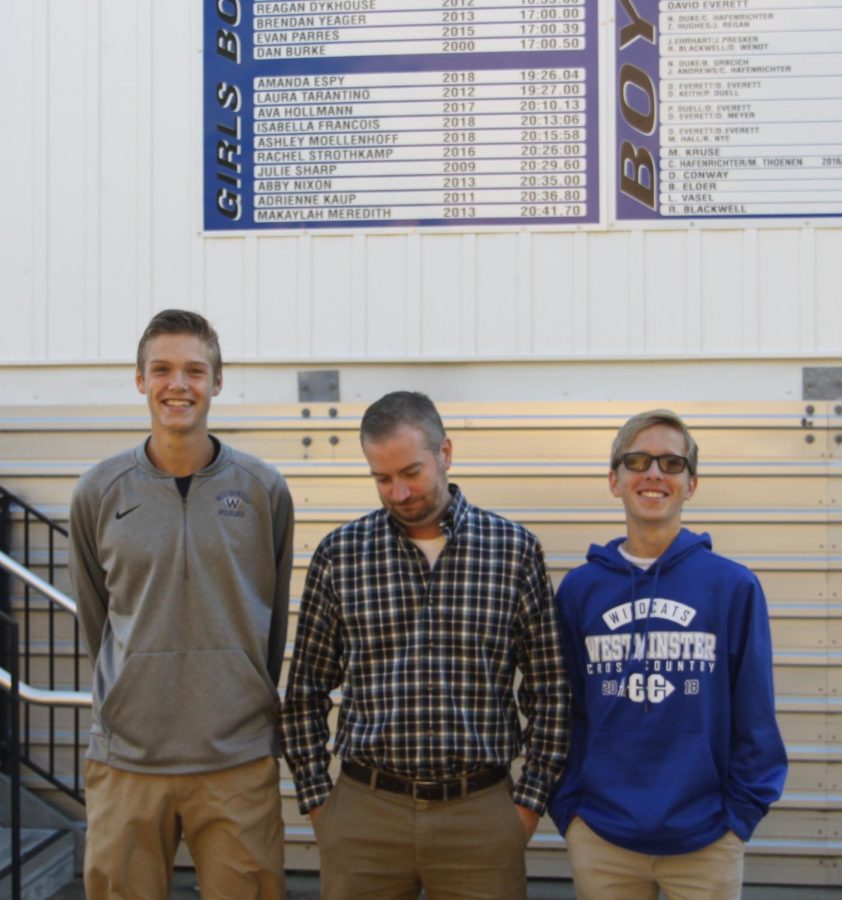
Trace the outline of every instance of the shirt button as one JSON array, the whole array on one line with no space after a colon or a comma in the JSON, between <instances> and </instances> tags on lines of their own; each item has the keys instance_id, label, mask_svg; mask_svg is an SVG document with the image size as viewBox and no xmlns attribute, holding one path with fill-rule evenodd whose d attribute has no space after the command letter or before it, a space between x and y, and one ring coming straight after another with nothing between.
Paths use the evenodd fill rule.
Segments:
<instances>
[{"instance_id":1,"label":"shirt button","mask_svg":"<svg viewBox=\"0 0 842 900\"><path fill-rule=\"evenodd\" d=\"M435 687L434 683L430 682L432 683L428 683L427 687L428 691L432 691L436 688Z\"/></svg>"}]
</instances>

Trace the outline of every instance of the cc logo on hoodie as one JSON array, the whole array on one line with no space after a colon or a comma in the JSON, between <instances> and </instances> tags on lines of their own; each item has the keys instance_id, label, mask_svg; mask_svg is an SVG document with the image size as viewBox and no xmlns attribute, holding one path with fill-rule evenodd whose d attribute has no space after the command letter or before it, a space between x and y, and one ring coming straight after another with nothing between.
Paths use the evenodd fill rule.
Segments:
<instances>
[{"instance_id":1,"label":"cc logo on hoodie","mask_svg":"<svg viewBox=\"0 0 842 900\"><path fill-rule=\"evenodd\" d=\"M642 673L632 673L627 680L625 693L632 702L641 703L647 701L651 703L660 703L675 691L675 686L661 675L656 673L646 676Z\"/></svg>"}]
</instances>

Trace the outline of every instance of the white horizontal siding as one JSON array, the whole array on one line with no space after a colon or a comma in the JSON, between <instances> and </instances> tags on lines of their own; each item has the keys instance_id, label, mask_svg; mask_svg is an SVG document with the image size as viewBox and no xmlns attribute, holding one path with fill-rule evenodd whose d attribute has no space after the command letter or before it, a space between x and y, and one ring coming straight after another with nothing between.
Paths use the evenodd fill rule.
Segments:
<instances>
[{"instance_id":1,"label":"white horizontal siding","mask_svg":"<svg viewBox=\"0 0 842 900\"><path fill-rule=\"evenodd\" d=\"M402 389L425 391L437 401L623 401L635 403L639 408L650 408L655 397L676 407L684 402L742 400L746 402L797 400L802 396L803 360L793 359L726 360L660 359L621 360L606 358L520 361L516 363L484 362L421 362L417 363L365 361L339 363L335 360L310 362L234 363L223 344L226 362L221 402L227 405L259 403L291 403L299 401L298 376L312 368L336 370L342 401L371 402L388 391ZM128 358L119 364L56 364L0 365L0 403L11 405L46 404L133 404L145 410L144 398L137 394L131 363ZM839 357L831 357L810 362L839 367ZM284 324L276 333L284 338L288 326Z\"/></svg>"},{"instance_id":2,"label":"white horizontal siding","mask_svg":"<svg viewBox=\"0 0 842 900\"><path fill-rule=\"evenodd\" d=\"M0 77L16 87L5 96L11 138L4 141L0 183L7 212L0 225L0 270L5 274L0 303L0 363L131 360L138 331L156 309L179 304L203 310L218 324L228 359L277 361L346 360L464 361L607 356L630 359L700 355L744 360L769 355L834 356L842 350L842 229L835 223L716 228L607 229L574 231L424 232L287 233L208 238L201 233L201 2L174 4L156 0L90 1L80 6L52 0L10 5L7 49L0 57Z\"/></svg>"}]
</instances>

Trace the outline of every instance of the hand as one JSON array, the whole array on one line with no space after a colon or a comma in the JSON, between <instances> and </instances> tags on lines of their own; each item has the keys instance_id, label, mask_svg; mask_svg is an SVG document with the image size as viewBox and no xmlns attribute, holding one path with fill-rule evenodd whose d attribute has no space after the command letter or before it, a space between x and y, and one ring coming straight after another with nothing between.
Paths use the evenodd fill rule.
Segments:
<instances>
[{"instance_id":1,"label":"hand","mask_svg":"<svg viewBox=\"0 0 842 900\"><path fill-rule=\"evenodd\" d=\"M527 836L527 840L531 839L537 827L540 818L539 814L530 809L515 803L515 808L520 818Z\"/></svg>"},{"instance_id":2,"label":"hand","mask_svg":"<svg viewBox=\"0 0 842 900\"><path fill-rule=\"evenodd\" d=\"M322 805L311 808L308 812L309 817L312 825L316 820L322 811Z\"/></svg>"}]
</instances>

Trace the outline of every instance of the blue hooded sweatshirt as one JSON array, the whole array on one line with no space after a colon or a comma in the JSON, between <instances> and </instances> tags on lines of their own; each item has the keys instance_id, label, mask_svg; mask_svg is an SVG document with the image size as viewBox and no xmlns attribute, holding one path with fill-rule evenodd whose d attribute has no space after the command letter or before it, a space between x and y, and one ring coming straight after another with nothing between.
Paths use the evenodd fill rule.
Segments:
<instances>
[{"instance_id":1,"label":"blue hooded sweatshirt","mask_svg":"<svg viewBox=\"0 0 842 900\"><path fill-rule=\"evenodd\" d=\"M683 529L662 556L646 571L627 561L617 550L625 537L589 549L586 564L568 573L557 592L572 693L572 735L567 768L548 809L562 835L576 814L604 839L626 849L657 856L688 853L708 845L730 830L746 841L772 802L781 796L787 769L786 754L775 719L770 631L764 595L757 579L747 568L713 553L710 537Z\"/></svg>"}]
</instances>

